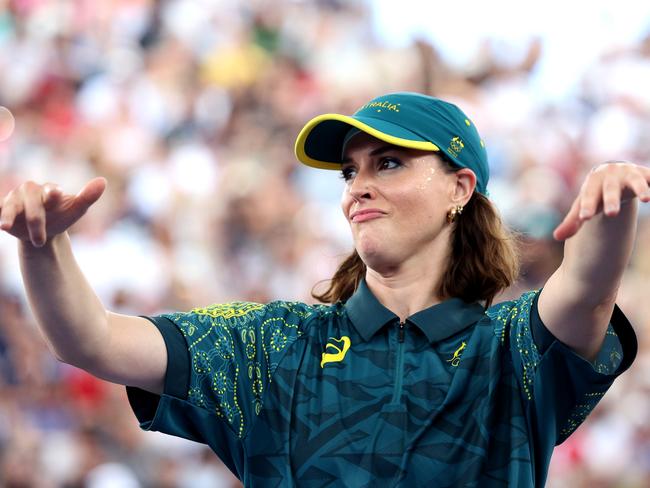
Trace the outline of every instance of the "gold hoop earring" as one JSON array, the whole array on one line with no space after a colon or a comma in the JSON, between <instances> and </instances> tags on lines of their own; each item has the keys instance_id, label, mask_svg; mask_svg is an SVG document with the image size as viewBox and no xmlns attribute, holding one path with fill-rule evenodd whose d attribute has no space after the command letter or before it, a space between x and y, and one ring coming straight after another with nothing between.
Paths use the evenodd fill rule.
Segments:
<instances>
[{"instance_id":1,"label":"gold hoop earring","mask_svg":"<svg viewBox=\"0 0 650 488\"><path fill-rule=\"evenodd\" d=\"M458 205L454 207L447 213L447 222L450 224L454 222L458 216L462 215L463 207L464 206Z\"/></svg>"}]
</instances>

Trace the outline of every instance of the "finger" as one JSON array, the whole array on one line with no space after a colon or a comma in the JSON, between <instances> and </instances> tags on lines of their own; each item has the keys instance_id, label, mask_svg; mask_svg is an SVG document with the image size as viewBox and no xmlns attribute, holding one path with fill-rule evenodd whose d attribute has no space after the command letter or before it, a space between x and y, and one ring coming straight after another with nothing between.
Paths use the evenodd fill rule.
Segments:
<instances>
[{"instance_id":1,"label":"finger","mask_svg":"<svg viewBox=\"0 0 650 488\"><path fill-rule=\"evenodd\" d=\"M647 171L647 176L642 170L641 174L636 174L630 183L631 187L635 193L642 202L650 202L650 171L645 168L640 168Z\"/></svg>"},{"instance_id":2,"label":"finger","mask_svg":"<svg viewBox=\"0 0 650 488\"><path fill-rule=\"evenodd\" d=\"M43 190L42 186L34 184L26 184L23 189L25 220L31 243L36 247L40 247L46 242L46 233L45 210L43 204Z\"/></svg>"},{"instance_id":3,"label":"finger","mask_svg":"<svg viewBox=\"0 0 650 488\"><path fill-rule=\"evenodd\" d=\"M603 207L605 215L611 217L617 215L620 210L621 193L622 189L620 180L612 175L604 178L602 183Z\"/></svg>"},{"instance_id":4,"label":"finger","mask_svg":"<svg viewBox=\"0 0 650 488\"><path fill-rule=\"evenodd\" d=\"M648 183L650 183L650 167L642 166L639 165L637 166L641 172Z\"/></svg>"},{"instance_id":5,"label":"finger","mask_svg":"<svg viewBox=\"0 0 650 488\"><path fill-rule=\"evenodd\" d=\"M83 213L101 197L107 185L107 180L103 177L98 177L89 181L79 192L75 197L74 205L75 209Z\"/></svg>"},{"instance_id":6,"label":"finger","mask_svg":"<svg viewBox=\"0 0 650 488\"><path fill-rule=\"evenodd\" d=\"M641 172L635 171L625 177L625 188L622 197L622 202L626 202L636 197L637 197L642 201L648 201L650 194L648 182Z\"/></svg>"},{"instance_id":7,"label":"finger","mask_svg":"<svg viewBox=\"0 0 650 488\"><path fill-rule=\"evenodd\" d=\"M62 189L57 185L53 183L46 183L43 187L43 204L46 210L49 210L55 207L60 202L60 198L63 194Z\"/></svg>"},{"instance_id":8,"label":"finger","mask_svg":"<svg viewBox=\"0 0 650 488\"><path fill-rule=\"evenodd\" d=\"M103 193L106 187L106 179L102 177L91 179L70 201L67 201L65 211L68 220L71 224L75 222L83 216L91 205L96 202ZM61 198L64 196L62 195L55 198Z\"/></svg>"},{"instance_id":9,"label":"finger","mask_svg":"<svg viewBox=\"0 0 650 488\"><path fill-rule=\"evenodd\" d=\"M0 229L5 230L9 230L13 227L16 216L22 212L23 208L22 201L16 197L12 191L6 198L2 208L2 213L0 217Z\"/></svg>"},{"instance_id":10,"label":"finger","mask_svg":"<svg viewBox=\"0 0 650 488\"><path fill-rule=\"evenodd\" d=\"M649 187L646 183L646 189L643 193L639 194L639 198L641 201L645 203L650 202L650 185Z\"/></svg>"},{"instance_id":11,"label":"finger","mask_svg":"<svg viewBox=\"0 0 650 488\"><path fill-rule=\"evenodd\" d=\"M556 228L553 233L553 236L556 240L561 241L565 240L572 236L578 231L582 224L580 217L579 219L580 201L579 196L573 203L569 211L561 223Z\"/></svg>"},{"instance_id":12,"label":"finger","mask_svg":"<svg viewBox=\"0 0 650 488\"><path fill-rule=\"evenodd\" d=\"M602 198L602 185L599 177L593 173L584 184L580 192L580 199L579 218L582 220L588 220L596 214Z\"/></svg>"}]
</instances>

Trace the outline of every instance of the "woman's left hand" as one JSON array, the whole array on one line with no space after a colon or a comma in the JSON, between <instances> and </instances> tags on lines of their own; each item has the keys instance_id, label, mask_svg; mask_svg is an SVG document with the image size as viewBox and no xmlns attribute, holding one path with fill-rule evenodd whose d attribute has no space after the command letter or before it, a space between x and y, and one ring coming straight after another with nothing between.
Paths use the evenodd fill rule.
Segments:
<instances>
[{"instance_id":1,"label":"woman's left hand","mask_svg":"<svg viewBox=\"0 0 650 488\"><path fill-rule=\"evenodd\" d=\"M608 217L618 216L621 205L637 197L643 202L650 202L650 169L645 167L627 162L608 162L597 167L589 173L570 209L564 219L553 232L554 238L561 241L569 238L576 234L584 222L602 212Z\"/></svg>"}]
</instances>

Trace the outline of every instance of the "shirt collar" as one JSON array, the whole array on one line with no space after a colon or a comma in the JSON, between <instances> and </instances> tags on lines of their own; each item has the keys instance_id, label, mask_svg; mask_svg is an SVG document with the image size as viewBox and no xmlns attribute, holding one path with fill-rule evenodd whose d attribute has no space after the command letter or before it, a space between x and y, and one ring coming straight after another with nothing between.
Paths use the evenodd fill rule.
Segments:
<instances>
[{"instance_id":1,"label":"shirt collar","mask_svg":"<svg viewBox=\"0 0 650 488\"><path fill-rule=\"evenodd\" d=\"M406 322L416 325L426 336L431 343L445 339L459 332L468 326L478 321L484 315L484 307L477 302L468 303L459 298L452 298L422 310L407 318ZM345 304L346 311L353 325L365 341L369 341L383 326L392 321L398 321L398 317L383 305L379 301L372 293L363 279L357 289Z\"/></svg>"}]
</instances>

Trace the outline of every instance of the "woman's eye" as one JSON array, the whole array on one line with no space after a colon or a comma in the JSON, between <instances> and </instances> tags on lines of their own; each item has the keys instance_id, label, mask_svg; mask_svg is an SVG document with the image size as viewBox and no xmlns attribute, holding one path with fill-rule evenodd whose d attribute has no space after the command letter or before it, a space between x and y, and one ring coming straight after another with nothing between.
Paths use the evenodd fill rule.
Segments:
<instances>
[{"instance_id":1,"label":"woman's eye","mask_svg":"<svg viewBox=\"0 0 650 488\"><path fill-rule=\"evenodd\" d=\"M346 167L341 170L341 177L344 181L348 181L355 177L356 171L351 167Z\"/></svg>"},{"instance_id":2,"label":"woman's eye","mask_svg":"<svg viewBox=\"0 0 650 488\"><path fill-rule=\"evenodd\" d=\"M400 167L402 164L400 160L396 158L390 157L385 157L380 160L380 169L394 169Z\"/></svg>"}]
</instances>

